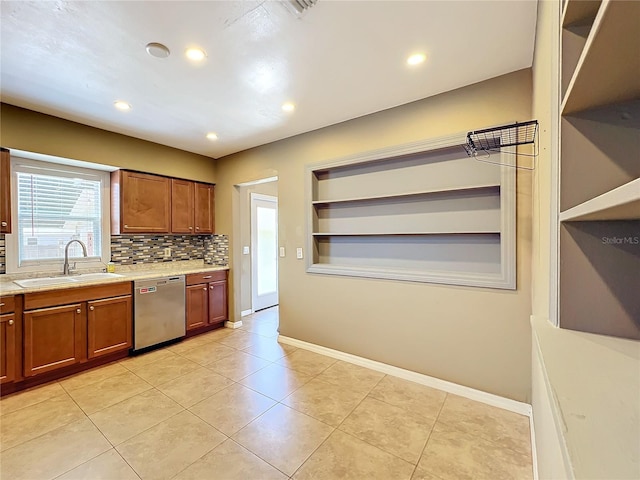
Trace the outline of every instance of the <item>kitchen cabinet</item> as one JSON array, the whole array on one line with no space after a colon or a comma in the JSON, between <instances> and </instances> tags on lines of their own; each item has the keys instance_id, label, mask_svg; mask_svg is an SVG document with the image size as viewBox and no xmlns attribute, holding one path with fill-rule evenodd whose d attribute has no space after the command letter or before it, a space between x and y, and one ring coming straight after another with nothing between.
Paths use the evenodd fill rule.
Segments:
<instances>
[{"instance_id":1,"label":"kitchen cabinet","mask_svg":"<svg viewBox=\"0 0 640 480\"><path fill-rule=\"evenodd\" d=\"M209 184L195 183L195 234L214 234L214 186Z\"/></svg>"},{"instance_id":2,"label":"kitchen cabinet","mask_svg":"<svg viewBox=\"0 0 640 480\"><path fill-rule=\"evenodd\" d=\"M16 355L15 344L17 336L16 331L17 327L13 296L8 296L4 297L0 297L0 384L2 384L14 381L16 377Z\"/></svg>"},{"instance_id":3,"label":"kitchen cabinet","mask_svg":"<svg viewBox=\"0 0 640 480\"><path fill-rule=\"evenodd\" d=\"M87 326L88 358L94 358L122 350L128 350L132 345L132 299L130 295L87 302L88 307Z\"/></svg>"},{"instance_id":4,"label":"kitchen cabinet","mask_svg":"<svg viewBox=\"0 0 640 480\"><path fill-rule=\"evenodd\" d=\"M195 187L194 182L178 179L171 179L171 233L190 234L194 233L194 207Z\"/></svg>"},{"instance_id":5,"label":"kitchen cabinet","mask_svg":"<svg viewBox=\"0 0 640 480\"><path fill-rule=\"evenodd\" d=\"M212 234L214 230L214 185L178 179L171 179L171 232L181 234Z\"/></svg>"},{"instance_id":6,"label":"kitchen cabinet","mask_svg":"<svg viewBox=\"0 0 640 480\"><path fill-rule=\"evenodd\" d=\"M187 330L193 330L207 326L218 326L228 319L227 276L227 270L193 274L187 275L186 280L187 284L186 291L186 326Z\"/></svg>"},{"instance_id":7,"label":"kitchen cabinet","mask_svg":"<svg viewBox=\"0 0 640 480\"><path fill-rule=\"evenodd\" d=\"M112 212L111 217L112 234L143 233L169 233L171 217L171 184L169 178L161 176L123 170L119 170L111 173L111 202Z\"/></svg>"},{"instance_id":8,"label":"kitchen cabinet","mask_svg":"<svg viewBox=\"0 0 640 480\"><path fill-rule=\"evenodd\" d=\"M24 376L29 377L71 366L101 356L120 351L128 350L131 346L132 317L131 300L131 282L120 283L24 294Z\"/></svg>"},{"instance_id":9,"label":"kitchen cabinet","mask_svg":"<svg viewBox=\"0 0 640 480\"><path fill-rule=\"evenodd\" d=\"M11 181L10 166L10 154L9 150L2 148L0 151L0 234L4 234L11 233L11 194L10 185Z\"/></svg>"}]
</instances>

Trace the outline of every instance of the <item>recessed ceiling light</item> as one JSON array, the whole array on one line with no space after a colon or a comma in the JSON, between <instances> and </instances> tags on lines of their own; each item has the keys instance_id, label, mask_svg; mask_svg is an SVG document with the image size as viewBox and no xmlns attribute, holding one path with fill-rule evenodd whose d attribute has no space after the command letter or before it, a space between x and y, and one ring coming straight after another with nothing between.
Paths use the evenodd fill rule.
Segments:
<instances>
[{"instance_id":1,"label":"recessed ceiling light","mask_svg":"<svg viewBox=\"0 0 640 480\"><path fill-rule=\"evenodd\" d=\"M218 137L216 133L211 132L206 134L206 138L212 141L214 141L218 139Z\"/></svg>"},{"instance_id":2,"label":"recessed ceiling light","mask_svg":"<svg viewBox=\"0 0 640 480\"><path fill-rule=\"evenodd\" d=\"M114 106L118 109L123 111L127 111L131 109L131 105L128 103L127 102L118 100L114 102Z\"/></svg>"},{"instance_id":3,"label":"recessed ceiling light","mask_svg":"<svg viewBox=\"0 0 640 480\"><path fill-rule=\"evenodd\" d=\"M203 50L199 48L190 48L186 50L185 54L190 60L197 61L202 61L206 56L206 52Z\"/></svg>"},{"instance_id":4,"label":"recessed ceiling light","mask_svg":"<svg viewBox=\"0 0 640 480\"><path fill-rule=\"evenodd\" d=\"M407 59L407 64L412 65L417 65L425 61L426 57L426 55L422 53L411 54Z\"/></svg>"},{"instance_id":5,"label":"recessed ceiling light","mask_svg":"<svg viewBox=\"0 0 640 480\"><path fill-rule=\"evenodd\" d=\"M287 112L291 112L295 110L295 106L294 104L290 102L286 102L281 107L283 111Z\"/></svg>"},{"instance_id":6,"label":"recessed ceiling light","mask_svg":"<svg viewBox=\"0 0 640 480\"><path fill-rule=\"evenodd\" d=\"M167 58L170 54L169 50L165 45L156 42L152 42L146 45L146 50L148 54L157 58Z\"/></svg>"}]
</instances>

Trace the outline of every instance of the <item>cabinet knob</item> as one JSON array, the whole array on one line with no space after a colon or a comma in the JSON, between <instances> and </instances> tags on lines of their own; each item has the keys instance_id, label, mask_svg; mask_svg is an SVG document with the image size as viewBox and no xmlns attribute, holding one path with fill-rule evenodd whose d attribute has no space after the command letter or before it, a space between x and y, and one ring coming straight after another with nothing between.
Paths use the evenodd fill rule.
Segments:
<instances>
[{"instance_id":1,"label":"cabinet knob","mask_svg":"<svg viewBox=\"0 0 640 480\"><path fill-rule=\"evenodd\" d=\"M212 290L214 289L214 288L211 284L209 288Z\"/></svg>"},{"instance_id":2,"label":"cabinet knob","mask_svg":"<svg viewBox=\"0 0 640 480\"><path fill-rule=\"evenodd\" d=\"M90 306L89 309L90 311L94 311L94 306Z\"/></svg>"},{"instance_id":3,"label":"cabinet knob","mask_svg":"<svg viewBox=\"0 0 640 480\"><path fill-rule=\"evenodd\" d=\"M191 226L189 226L189 230L193 230L193 227Z\"/></svg>"},{"instance_id":4,"label":"cabinet knob","mask_svg":"<svg viewBox=\"0 0 640 480\"><path fill-rule=\"evenodd\" d=\"M2 227L6 227L8 225L6 221L2 221L1 224Z\"/></svg>"},{"instance_id":5,"label":"cabinet knob","mask_svg":"<svg viewBox=\"0 0 640 480\"><path fill-rule=\"evenodd\" d=\"M81 313L81 309L79 307L76 311L76 313L80 314Z\"/></svg>"},{"instance_id":6,"label":"cabinet knob","mask_svg":"<svg viewBox=\"0 0 640 480\"><path fill-rule=\"evenodd\" d=\"M198 226L196 226L196 230L199 230L201 228Z\"/></svg>"},{"instance_id":7,"label":"cabinet knob","mask_svg":"<svg viewBox=\"0 0 640 480\"><path fill-rule=\"evenodd\" d=\"M126 224L125 223L124 228L128 228L128 225Z\"/></svg>"},{"instance_id":8,"label":"cabinet knob","mask_svg":"<svg viewBox=\"0 0 640 480\"><path fill-rule=\"evenodd\" d=\"M8 323L9 327L10 326L14 325L14 320L9 320Z\"/></svg>"},{"instance_id":9,"label":"cabinet knob","mask_svg":"<svg viewBox=\"0 0 640 480\"><path fill-rule=\"evenodd\" d=\"M205 291L208 289L205 287L203 287L203 290Z\"/></svg>"},{"instance_id":10,"label":"cabinet knob","mask_svg":"<svg viewBox=\"0 0 640 480\"><path fill-rule=\"evenodd\" d=\"M6 304L4 303L0 303L0 307L4 306Z\"/></svg>"}]
</instances>

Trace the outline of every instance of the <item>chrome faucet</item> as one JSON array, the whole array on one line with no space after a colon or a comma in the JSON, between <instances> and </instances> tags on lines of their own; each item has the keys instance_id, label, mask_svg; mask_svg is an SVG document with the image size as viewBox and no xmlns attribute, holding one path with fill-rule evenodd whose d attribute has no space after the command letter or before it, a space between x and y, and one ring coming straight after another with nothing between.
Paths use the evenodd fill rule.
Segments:
<instances>
[{"instance_id":1,"label":"chrome faucet","mask_svg":"<svg viewBox=\"0 0 640 480\"><path fill-rule=\"evenodd\" d=\"M63 270L63 275L69 275L72 271L76 269L74 261L74 266L70 268L69 266L68 253L69 247L72 243L76 242L80 244L82 248L84 257L88 257L86 246L81 240L76 239L72 239L66 244L65 248L65 252Z\"/></svg>"}]
</instances>

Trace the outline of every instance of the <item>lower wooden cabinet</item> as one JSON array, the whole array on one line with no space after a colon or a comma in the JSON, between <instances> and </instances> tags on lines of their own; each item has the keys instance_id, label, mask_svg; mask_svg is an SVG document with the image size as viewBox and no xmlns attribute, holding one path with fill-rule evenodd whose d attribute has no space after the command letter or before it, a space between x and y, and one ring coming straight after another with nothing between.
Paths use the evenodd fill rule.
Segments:
<instances>
[{"instance_id":1,"label":"lower wooden cabinet","mask_svg":"<svg viewBox=\"0 0 640 480\"><path fill-rule=\"evenodd\" d=\"M6 314L0 315L0 384L14 381L16 376L15 347L16 336L15 313Z\"/></svg>"},{"instance_id":2,"label":"lower wooden cabinet","mask_svg":"<svg viewBox=\"0 0 640 480\"><path fill-rule=\"evenodd\" d=\"M72 365L86 358L85 343L85 317L82 304L73 304L63 306L33 310L24 312L24 375L27 377Z\"/></svg>"},{"instance_id":3,"label":"lower wooden cabinet","mask_svg":"<svg viewBox=\"0 0 640 480\"><path fill-rule=\"evenodd\" d=\"M24 323L23 364L25 377L30 377L84 362L105 355L129 349L132 344L132 309L131 282L125 282L95 287L90 287L24 294Z\"/></svg>"},{"instance_id":4,"label":"lower wooden cabinet","mask_svg":"<svg viewBox=\"0 0 640 480\"><path fill-rule=\"evenodd\" d=\"M187 284L186 291L186 326L187 330L192 330L222 323L228 319L227 276L227 270L186 275L186 280Z\"/></svg>"},{"instance_id":5,"label":"lower wooden cabinet","mask_svg":"<svg viewBox=\"0 0 640 480\"><path fill-rule=\"evenodd\" d=\"M86 302L88 306L87 327L88 359L94 358L122 350L128 350L132 345L132 300L131 295Z\"/></svg>"}]
</instances>

